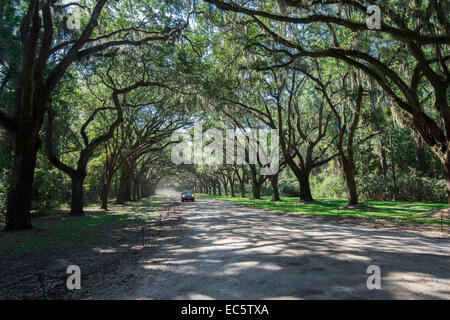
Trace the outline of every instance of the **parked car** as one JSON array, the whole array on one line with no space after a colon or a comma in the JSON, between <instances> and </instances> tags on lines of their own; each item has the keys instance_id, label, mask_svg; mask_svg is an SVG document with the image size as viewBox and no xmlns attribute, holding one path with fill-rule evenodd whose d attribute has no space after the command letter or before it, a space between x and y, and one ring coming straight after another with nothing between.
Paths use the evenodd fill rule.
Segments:
<instances>
[{"instance_id":1,"label":"parked car","mask_svg":"<svg viewBox=\"0 0 450 320\"><path fill-rule=\"evenodd\" d=\"M188 201L195 201L195 194L190 190L184 190L181 194L181 202Z\"/></svg>"}]
</instances>

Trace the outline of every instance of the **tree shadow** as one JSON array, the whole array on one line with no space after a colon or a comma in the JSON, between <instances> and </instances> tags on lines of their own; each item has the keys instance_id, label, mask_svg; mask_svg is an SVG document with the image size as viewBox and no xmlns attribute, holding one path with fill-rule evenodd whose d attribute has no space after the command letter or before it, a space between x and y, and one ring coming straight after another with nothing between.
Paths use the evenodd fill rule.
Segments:
<instances>
[{"instance_id":1,"label":"tree shadow","mask_svg":"<svg viewBox=\"0 0 450 320\"><path fill-rule=\"evenodd\" d=\"M40 261L42 267L32 260L17 264L16 273L32 268L59 275L57 289L50 290L49 297L82 299L89 297L101 299L410 299L450 299L450 240L440 240L407 234L372 230L334 222L268 214L261 209L243 207L227 202L210 201L202 199L192 203L184 203L177 208L183 211L180 224L169 224L170 216L161 223L128 225L107 235L105 243L96 243L96 247L53 254L44 252L49 257ZM65 268L71 264L79 265L83 274L83 290L89 295L75 295L65 289ZM366 283L369 276L366 272L368 265L378 265L381 269L382 290L368 290ZM143 225L145 234L141 234Z\"/></svg>"},{"instance_id":2,"label":"tree shadow","mask_svg":"<svg viewBox=\"0 0 450 320\"><path fill-rule=\"evenodd\" d=\"M260 299L279 298L302 299L383 299L414 298L437 299L450 297L450 263L449 254L450 242L445 240L439 241L419 236L370 230L285 216L263 215L255 209L206 201L207 205L198 205L187 208L184 226L185 230L170 249L165 260L156 264L144 264L141 270L153 280L142 284L136 294L147 298L158 299ZM380 265L382 276L382 290L368 290L366 283L369 276L366 272L368 265Z\"/></svg>"}]
</instances>

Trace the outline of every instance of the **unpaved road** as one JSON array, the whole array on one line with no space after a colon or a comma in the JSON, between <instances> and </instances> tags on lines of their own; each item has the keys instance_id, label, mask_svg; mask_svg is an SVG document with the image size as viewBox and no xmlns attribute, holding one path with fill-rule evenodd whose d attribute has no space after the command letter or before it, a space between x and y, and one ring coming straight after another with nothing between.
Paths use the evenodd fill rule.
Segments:
<instances>
[{"instance_id":1,"label":"unpaved road","mask_svg":"<svg viewBox=\"0 0 450 320\"><path fill-rule=\"evenodd\" d=\"M93 295L94 298L137 299L450 299L450 241L402 233L387 232L349 225L267 213L262 210L238 206L230 202L197 199L195 203L182 203L183 216L175 237L160 254L145 263L127 268L124 273L133 273L133 283L128 283L128 288L121 293ZM367 277L366 270L369 265L378 265L381 269L381 290L369 290L366 285Z\"/></svg>"}]
</instances>

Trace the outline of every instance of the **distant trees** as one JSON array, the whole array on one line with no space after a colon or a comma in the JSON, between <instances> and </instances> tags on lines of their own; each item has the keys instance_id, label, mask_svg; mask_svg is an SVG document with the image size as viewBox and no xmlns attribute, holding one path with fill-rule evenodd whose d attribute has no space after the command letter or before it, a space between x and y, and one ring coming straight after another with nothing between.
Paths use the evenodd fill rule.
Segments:
<instances>
[{"instance_id":1,"label":"distant trees","mask_svg":"<svg viewBox=\"0 0 450 320\"><path fill-rule=\"evenodd\" d=\"M133 179L133 173L136 169L137 162L142 157L150 153L163 150L172 143L169 138L173 132L185 125L188 115L184 114L176 114L176 107L172 105L171 111L166 112L161 109L162 106L154 108L156 107L145 107L137 109L132 116L135 117L131 123L123 128L125 143L122 149L123 154L120 158L121 177L115 203L121 204L127 200L131 200L129 194L131 183Z\"/></svg>"}]
</instances>

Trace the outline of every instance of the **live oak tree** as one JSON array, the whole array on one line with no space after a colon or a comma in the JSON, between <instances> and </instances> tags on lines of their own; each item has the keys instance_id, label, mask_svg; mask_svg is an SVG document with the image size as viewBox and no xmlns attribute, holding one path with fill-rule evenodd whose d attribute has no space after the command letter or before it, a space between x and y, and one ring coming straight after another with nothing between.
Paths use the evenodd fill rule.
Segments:
<instances>
[{"instance_id":1,"label":"live oak tree","mask_svg":"<svg viewBox=\"0 0 450 320\"><path fill-rule=\"evenodd\" d=\"M214 175L218 181L218 182L222 184L225 196L228 196L228 185L230 185L231 196L234 197L235 195L234 189L234 185L235 177L233 169L233 165L227 164L221 164L223 165L218 165L216 169L215 170Z\"/></svg>"},{"instance_id":2,"label":"live oak tree","mask_svg":"<svg viewBox=\"0 0 450 320\"><path fill-rule=\"evenodd\" d=\"M130 124L123 127L125 144L122 150L123 154L120 159L121 169L121 176L116 198L116 203L123 203L127 200L130 200L129 194L130 184L137 161L143 156L149 153L162 150L173 143L170 139L170 137L174 131L183 127L189 122L190 113L182 113L180 109L183 105L176 105L167 103L170 99L164 96L164 104L158 103L143 106L135 110L131 115L133 120Z\"/></svg>"},{"instance_id":3,"label":"live oak tree","mask_svg":"<svg viewBox=\"0 0 450 320\"><path fill-rule=\"evenodd\" d=\"M407 2L391 0L378 2L337 0L261 1L232 2L216 0L204 0L222 10L243 14L247 16L248 23L256 24L266 36L265 42L275 47L286 56L280 65L296 64L301 57L323 58L330 57L344 62L350 66L360 69L376 81L378 85L390 98L402 122L421 136L424 142L440 159L443 169L450 204L450 128L449 89L450 84L449 69L449 47L450 41L449 2L436 0L428 1L418 0ZM369 29L367 22L368 17L367 10L370 3L380 5L382 16L380 29ZM427 105L427 95L432 97L431 107Z\"/></svg>"},{"instance_id":4,"label":"live oak tree","mask_svg":"<svg viewBox=\"0 0 450 320\"><path fill-rule=\"evenodd\" d=\"M269 177L268 175L262 175L260 171L264 166L261 162L258 144L258 141L252 142L245 137L244 145L240 145L240 140L236 139L234 141L237 147L244 149L244 158L245 162L241 176L238 169L239 166L235 166L235 174L241 185L241 196L245 195L245 167L248 167L249 171L248 176L251 183L252 195L253 199L261 199L261 188L264 183ZM244 133L249 129L254 130L261 129L257 122L259 119L255 117L251 113L243 114L242 111L242 107L246 108L246 104L243 102L232 99L231 100L225 96L223 96L220 103L225 104L225 108L221 111L233 122L235 130ZM250 158L250 153L253 153L254 160ZM233 110L234 106L240 106L235 110ZM234 189L232 192L234 197Z\"/></svg>"},{"instance_id":5,"label":"live oak tree","mask_svg":"<svg viewBox=\"0 0 450 320\"><path fill-rule=\"evenodd\" d=\"M362 108L362 103L364 90L361 84L357 84L357 92L350 93L351 97L347 97L347 101L342 101L340 108L334 103L332 101L327 92L325 87L322 87L324 96L335 117L338 135L337 142L338 157L344 173L347 186L348 196L348 206L354 206L358 205L358 196L356 182L355 178L356 172L354 157L355 135L360 123ZM339 113L339 109L343 110ZM348 109L352 110L349 113Z\"/></svg>"},{"instance_id":6,"label":"live oak tree","mask_svg":"<svg viewBox=\"0 0 450 320\"><path fill-rule=\"evenodd\" d=\"M46 152L52 164L69 175L72 181L71 215L83 215L83 192L84 180L87 174L87 165L95 150L103 143L110 139L113 135L115 130L123 121L123 104L125 103L127 94L139 88L154 86L155 84L151 82L139 81L124 88L113 88L110 101L105 101L105 103L94 109L92 113L80 127L80 132L83 142L83 146L79 153L78 159L75 169L61 160L55 152L52 140L53 136L54 116L54 112L51 108L48 112L48 121L46 129ZM106 131L93 138L89 138L86 132L87 127L95 120L98 113L112 110L116 112L116 117L111 123ZM108 106L108 102L111 102L112 106Z\"/></svg>"},{"instance_id":7,"label":"live oak tree","mask_svg":"<svg viewBox=\"0 0 450 320\"><path fill-rule=\"evenodd\" d=\"M320 67L319 63L315 60L315 72L307 71L304 67L295 69L301 72L315 83L317 88L322 94L334 117L336 124L337 137L336 142L337 155L342 169L347 186L348 206L358 206L358 196L356 180L356 170L354 156L355 150L355 146L369 139L373 135L369 135L360 141L356 141L357 130L361 128L360 124L363 112L363 100L364 96L363 81L356 73L347 71L343 73L333 69L329 70Z\"/></svg>"},{"instance_id":8,"label":"live oak tree","mask_svg":"<svg viewBox=\"0 0 450 320\"><path fill-rule=\"evenodd\" d=\"M37 152L40 147L40 132L46 111L50 109L52 93L70 66L79 61L102 53L111 48L126 45L137 45L156 40L170 39L179 34L180 27L165 28L165 26L152 25L145 19L139 22L136 16L124 14L130 19L128 26L123 19L114 26L114 20L101 15L111 15L115 8L107 5L113 1L101 0L94 3L90 1L82 2L81 6L90 9L84 20L80 21L80 29L68 36L61 37L57 27L62 24L58 13L81 5L76 3L61 5L55 0L30 0L25 6L20 27L12 31L17 33L21 54L20 68L15 78L14 101L13 110L9 112L1 107L0 114L0 125L9 131L14 140L14 161L12 177L8 195L7 214L5 230L31 229L30 209L32 186ZM129 7L123 5L122 10L126 11ZM13 68L12 64L5 68Z\"/></svg>"},{"instance_id":9,"label":"live oak tree","mask_svg":"<svg viewBox=\"0 0 450 320\"><path fill-rule=\"evenodd\" d=\"M162 179L171 175L176 169L170 158L170 154L167 147L162 150L149 153L143 157L141 163L137 165L138 169L136 176L136 184L133 189L136 193L135 199L148 197L155 194L158 185Z\"/></svg>"},{"instance_id":10,"label":"live oak tree","mask_svg":"<svg viewBox=\"0 0 450 320\"><path fill-rule=\"evenodd\" d=\"M249 78L252 85L240 90L245 94L225 100L234 108L251 113L255 118L264 123L270 128L278 130L282 157L299 181L299 195L300 201L309 202L313 201L310 184L310 175L313 169L320 167L336 157L336 153L330 153L331 141L328 134L332 112L325 106L325 98L316 96L316 90L309 80L299 72L291 68L277 70L272 69ZM307 90L305 85L309 85L311 89ZM255 183L256 189L261 184ZM262 181L252 179L262 184Z\"/></svg>"},{"instance_id":11,"label":"live oak tree","mask_svg":"<svg viewBox=\"0 0 450 320\"><path fill-rule=\"evenodd\" d=\"M140 159L144 158L146 162L153 158L150 155L154 152L161 155L162 150L167 148L173 143L169 138L174 131L190 123L190 112L179 112L183 105L180 105L176 99L170 102L174 95L160 93L151 99L142 100L142 104L129 104L124 116L125 120L115 131L112 138L105 145L105 154L102 191L101 194L101 208L107 209L112 178L116 173L120 173L119 184L117 191L116 202L121 203L127 200L131 200L130 193L131 183L136 184L136 177Z\"/></svg>"},{"instance_id":12,"label":"live oak tree","mask_svg":"<svg viewBox=\"0 0 450 320\"><path fill-rule=\"evenodd\" d=\"M302 87L306 78L292 68L283 68L275 65L280 53L275 49L271 50L253 38L259 39L261 36L255 28L246 27L245 23L240 24L238 19L236 30L225 33L224 40L215 48L220 54L220 62L224 64L218 67L227 70L225 79L221 79L222 87L213 97L218 107L241 128L247 125L240 122L250 114L255 123L263 124L268 128L279 129L281 154L286 163L294 172L298 179L300 187L300 200L308 202L313 201L309 179L312 170L325 164L335 157L336 153L328 155L331 145L327 130L332 114L325 104L325 99L307 104L312 109L302 108L296 99L303 94ZM277 177L259 176L255 165L249 165L249 173L252 183L253 198L260 198L260 189L266 178L270 178L276 191ZM239 35L243 48L231 43ZM241 34L247 30L248 34ZM270 62L276 67L271 67Z\"/></svg>"},{"instance_id":13,"label":"live oak tree","mask_svg":"<svg viewBox=\"0 0 450 320\"><path fill-rule=\"evenodd\" d=\"M235 175L236 177L239 182L240 188L241 198L245 198L246 194L245 185L247 182L247 178L246 167L243 165L236 165L232 168L234 168Z\"/></svg>"}]
</instances>

